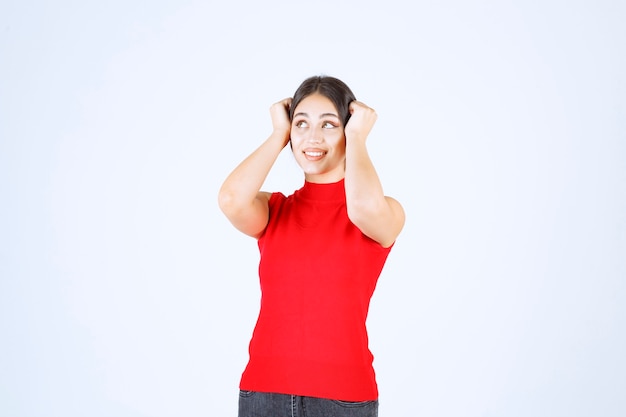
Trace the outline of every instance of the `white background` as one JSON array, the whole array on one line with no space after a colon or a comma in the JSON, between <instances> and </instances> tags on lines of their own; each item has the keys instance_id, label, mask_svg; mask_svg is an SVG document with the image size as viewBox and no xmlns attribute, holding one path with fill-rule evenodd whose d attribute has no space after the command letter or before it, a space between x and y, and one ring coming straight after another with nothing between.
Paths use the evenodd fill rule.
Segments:
<instances>
[{"instance_id":1,"label":"white background","mask_svg":"<svg viewBox=\"0 0 626 417\"><path fill-rule=\"evenodd\" d=\"M358 98L376 109L380 117L367 143L387 193L404 203L408 221L390 256L373 299L368 324L379 384L381 416L554 417L626 415L626 48L626 7L622 1L338 1L55 1L4 1L0 8L0 413L8 417L236 416L238 379L247 359L247 345L258 310L257 243L234 230L217 208L217 190L228 172L270 134L269 105L291 94L309 75L330 74L346 81ZM288 151L283 153L264 188L291 193L304 179Z\"/></svg>"}]
</instances>

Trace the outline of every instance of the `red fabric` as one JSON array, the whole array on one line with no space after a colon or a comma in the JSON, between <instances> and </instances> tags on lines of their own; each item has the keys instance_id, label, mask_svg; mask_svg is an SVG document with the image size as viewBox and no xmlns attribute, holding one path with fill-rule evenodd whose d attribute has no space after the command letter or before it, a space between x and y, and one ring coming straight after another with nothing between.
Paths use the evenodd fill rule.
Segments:
<instances>
[{"instance_id":1,"label":"red fabric","mask_svg":"<svg viewBox=\"0 0 626 417\"><path fill-rule=\"evenodd\" d=\"M287 198L282 193L274 193L270 200L270 217L268 226L258 242L260 253L259 275L262 294L260 312L249 347L250 359L241 379L240 388L244 390L290 394L351 401L362 401L378 399L378 393L373 366L373 357L369 350L366 322L370 300L390 249L384 248L364 235L348 219L345 200L344 181L331 184L317 184L305 182L305 186Z\"/></svg>"}]
</instances>

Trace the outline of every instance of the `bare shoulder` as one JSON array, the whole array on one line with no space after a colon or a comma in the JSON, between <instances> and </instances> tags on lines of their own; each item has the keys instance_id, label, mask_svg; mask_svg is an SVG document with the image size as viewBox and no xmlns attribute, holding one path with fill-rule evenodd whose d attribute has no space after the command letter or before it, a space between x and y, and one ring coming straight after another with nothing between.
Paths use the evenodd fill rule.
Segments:
<instances>
[{"instance_id":1,"label":"bare shoulder","mask_svg":"<svg viewBox=\"0 0 626 417\"><path fill-rule=\"evenodd\" d=\"M256 199L262 202L269 204L269 201L273 193L272 192L260 191L257 194Z\"/></svg>"},{"instance_id":2,"label":"bare shoulder","mask_svg":"<svg viewBox=\"0 0 626 417\"><path fill-rule=\"evenodd\" d=\"M239 206L232 210L225 210L226 216L230 221L238 230L247 235L252 237L257 238L262 234L266 227L269 220L269 201L272 193L266 192L257 192L255 198L248 204Z\"/></svg>"}]
</instances>

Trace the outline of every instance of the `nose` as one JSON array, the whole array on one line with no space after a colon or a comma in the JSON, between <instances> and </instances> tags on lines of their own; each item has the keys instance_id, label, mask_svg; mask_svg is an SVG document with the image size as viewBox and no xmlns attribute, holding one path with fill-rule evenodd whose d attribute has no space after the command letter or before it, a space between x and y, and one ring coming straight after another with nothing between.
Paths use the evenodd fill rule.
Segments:
<instances>
[{"instance_id":1,"label":"nose","mask_svg":"<svg viewBox=\"0 0 626 417\"><path fill-rule=\"evenodd\" d=\"M309 130L309 134L307 140L310 143L314 143L316 144L322 142L323 138L323 133L321 128L319 127L314 127Z\"/></svg>"}]
</instances>

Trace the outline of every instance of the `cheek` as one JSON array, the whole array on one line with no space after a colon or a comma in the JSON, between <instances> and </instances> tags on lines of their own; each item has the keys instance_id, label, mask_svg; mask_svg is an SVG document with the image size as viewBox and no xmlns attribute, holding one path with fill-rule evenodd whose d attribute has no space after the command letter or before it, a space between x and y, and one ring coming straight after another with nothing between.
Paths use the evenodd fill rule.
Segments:
<instances>
[{"instance_id":1,"label":"cheek","mask_svg":"<svg viewBox=\"0 0 626 417\"><path fill-rule=\"evenodd\" d=\"M345 148L346 141L345 143L345 137L342 132L337 134L332 136L333 137L328 140L331 141L335 147L340 148Z\"/></svg>"},{"instance_id":2,"label":"cheek","mask_svg":"<svg viewBox=\"0 0 626 417\"><path fill-rule=\"evenodd\" d=\"M295 130L292 128L290 132L290 137L289 144L292 151L294 150L294 146L298 146L299 140L298 136Z\"/></svg>"},{"instance_id":3,"label":"cheek","mask_svg":"<svg viewBox=\"0 0 626 417\"><path fill-rule=\"evenodd\" d=\"M290 140L292 144L297 144L301 142L302 140L302 135L297 130L292 128L290 132Z\"/></svg>"}]
</instances>

